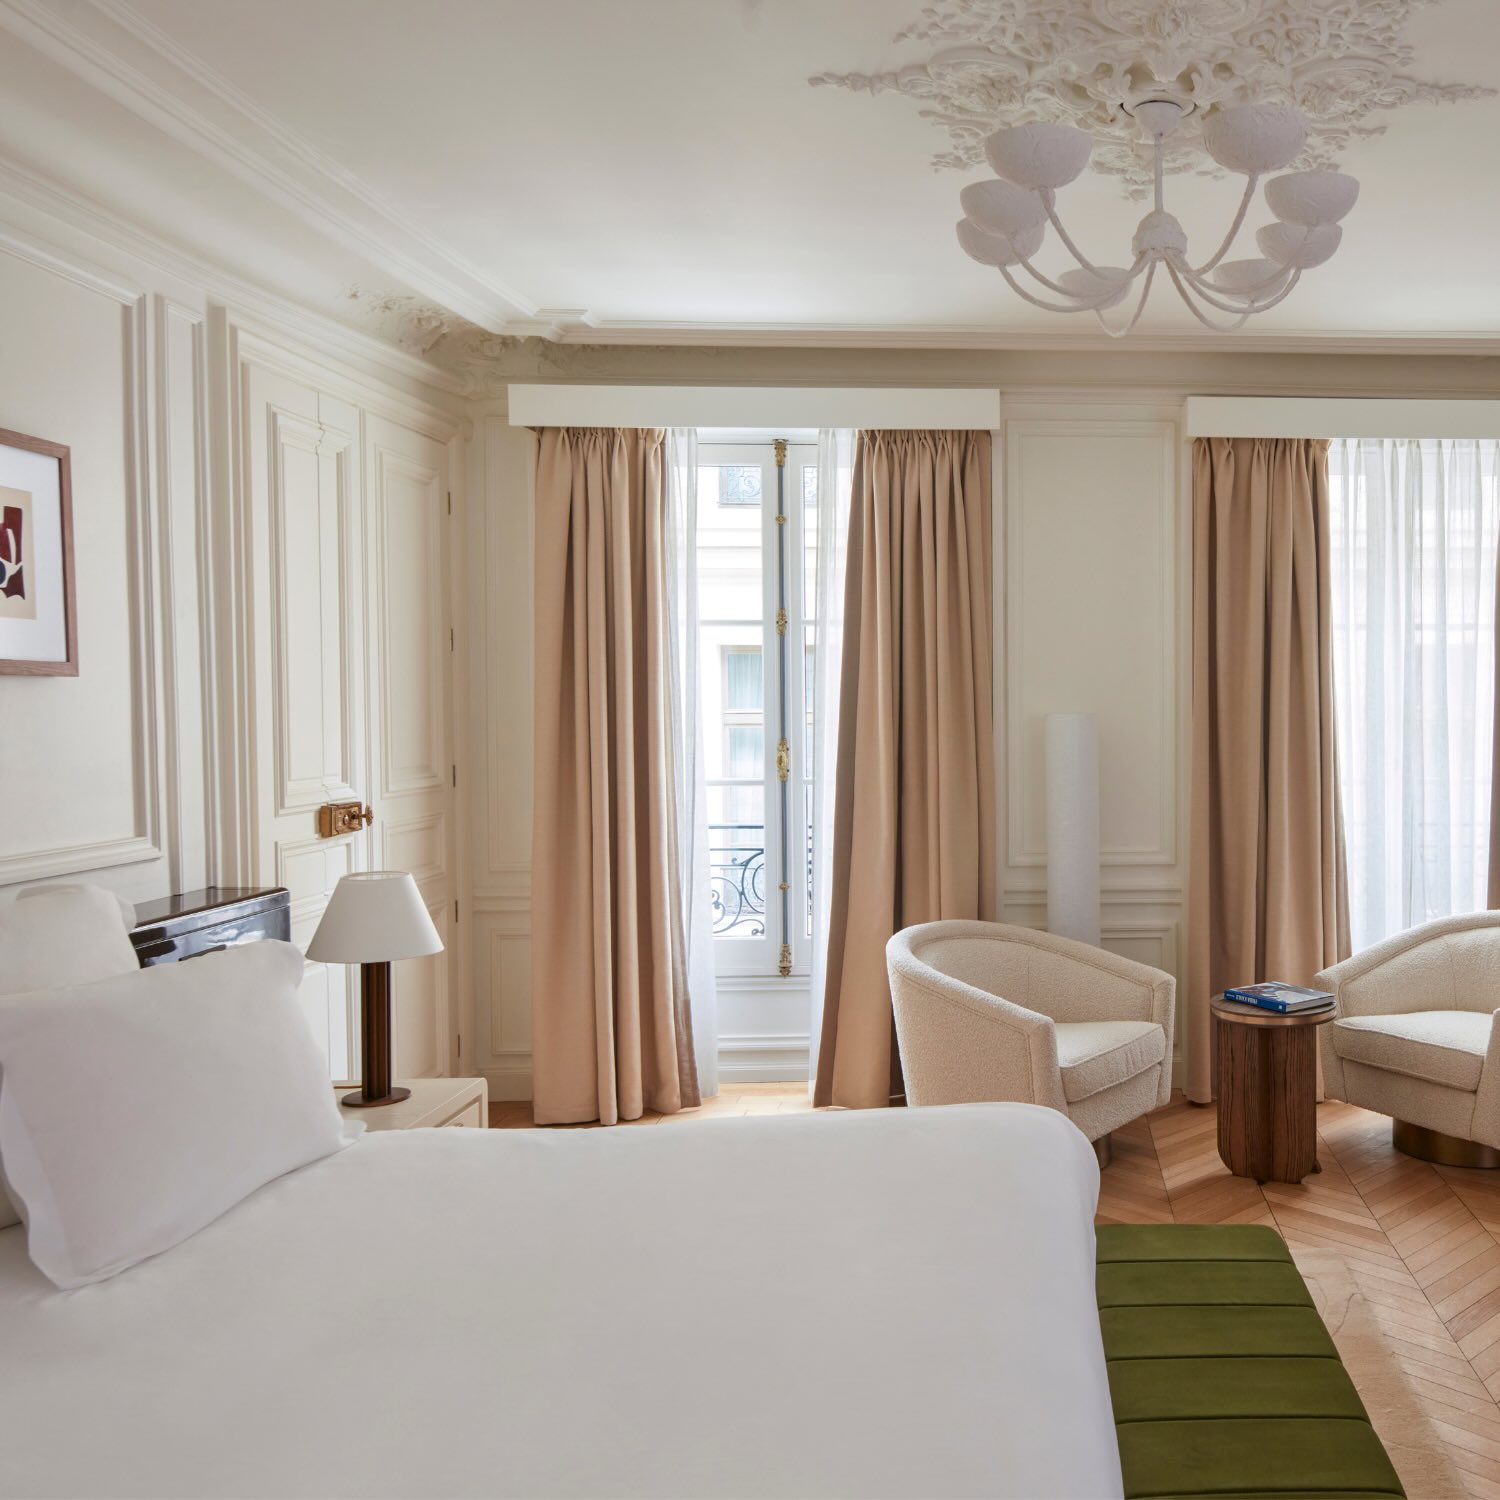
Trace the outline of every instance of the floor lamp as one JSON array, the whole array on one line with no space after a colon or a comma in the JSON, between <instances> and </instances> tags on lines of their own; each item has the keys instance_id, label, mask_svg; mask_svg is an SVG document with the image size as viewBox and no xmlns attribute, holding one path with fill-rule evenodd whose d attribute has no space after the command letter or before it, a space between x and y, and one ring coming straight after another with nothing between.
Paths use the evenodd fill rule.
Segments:
<instances>
[{"instance_id":1,"label":"floor lamp","mask_svg":"<svg viewBox=\"0 0 1500 1500\"><path fill-rule=\"evenodd\" d=\"M392 1086L392 1007L391 962L442 952L443 945L412 876L407 872L379 871L345 875L337 884L307 951L308 958L319 962L361 964L361 1025L362 1059L361 1089L342 1098L345 1108L393 1104L410 1096L410 1090Z\"/></svg>"}]
</instances>

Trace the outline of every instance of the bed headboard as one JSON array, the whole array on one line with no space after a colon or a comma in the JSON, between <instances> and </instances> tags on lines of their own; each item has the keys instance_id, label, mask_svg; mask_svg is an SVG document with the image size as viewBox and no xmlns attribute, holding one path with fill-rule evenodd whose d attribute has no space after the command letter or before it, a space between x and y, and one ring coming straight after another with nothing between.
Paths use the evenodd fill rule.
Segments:
<instances>
[{"instance_id":1,"label":"bed headboard","mask_svg":"<svg viewBox=\"0 0 1500 1500\"><path fill-rule=\"evenodd\" d=\"M136 924L129 935L142 967L189 958L237 944L269 938L290 941L289 892L284 888L211 887L136 906Z\"/></svg>"}]
</instances>

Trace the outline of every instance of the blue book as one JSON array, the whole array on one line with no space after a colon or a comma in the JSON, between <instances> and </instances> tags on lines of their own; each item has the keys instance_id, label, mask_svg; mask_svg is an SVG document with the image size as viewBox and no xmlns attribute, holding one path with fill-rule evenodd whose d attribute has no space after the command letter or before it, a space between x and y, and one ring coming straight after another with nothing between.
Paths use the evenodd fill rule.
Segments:
<instances>
[{"instance_id":1,"label":"blue book","mask_svg":"<svg viewBox=\"0 0 1500 1500\"><path fill-rule=\"evenodd\" d=\"M1291 1013L1320 1008L1331 1003L1334 997L1331 993L1273 981L1227 989L1223 992L1225 999L1282 1013Z\"/></svg>"}]
</instances>

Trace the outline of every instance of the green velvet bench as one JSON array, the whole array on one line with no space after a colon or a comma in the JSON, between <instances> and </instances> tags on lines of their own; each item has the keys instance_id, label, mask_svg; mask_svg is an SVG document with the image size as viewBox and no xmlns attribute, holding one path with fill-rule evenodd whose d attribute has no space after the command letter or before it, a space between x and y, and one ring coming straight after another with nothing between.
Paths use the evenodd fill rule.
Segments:
<instances>
[{"instance_id":1,"label":"green velvet bench","mask_svg":"<svg viewBox=\"0 0 1500 1500\"><path fill-rule=\"evenodd\" d=\"M1127 1500L1193 1500L1232 1496L1237 1500L1368 1500L1405 1494L1282 1238L1265 1226L1101 1226L1097 1232L1097 1295Z\"/></svg>"}]
</instances>

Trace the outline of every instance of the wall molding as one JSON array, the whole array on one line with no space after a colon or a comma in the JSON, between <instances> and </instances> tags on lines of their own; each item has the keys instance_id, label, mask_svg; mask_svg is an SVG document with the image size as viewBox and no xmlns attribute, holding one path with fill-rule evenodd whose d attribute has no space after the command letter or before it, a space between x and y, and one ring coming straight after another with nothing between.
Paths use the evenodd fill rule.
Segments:
<instances>
[{"instance_id":1,"label":"wall molding","mask_svg":"<svg viewBox=\"0 0 1500 1500\"><path fill-rule=\"evenodd\" d=\"M1027 489L1023 472L1025 440L1032 438L1155 438L1160 452L1162 507L1158 519L1164 537L1171 539L1172 577L1175 581L1179 432L1175 422L1160 418L1082 418L1071 416L1062 419L1008 418L1002 431L1005 456L1006 618L1006 871L1046 870L1046 849L1028 842L1023 811L1030 788L1024 786L1026 715L1018 710L1025 704L1028 669L1020 621L1023 613L1028 564L1024 549L1021 498ZM1160 745L1164 752L1157 776L1161 815L1156 843L1138 846L1101 844L1102 868L1176 867L1179 857L1176 677L1178 603L1173 587L1163 587L1157 601L1162 632Z\"/></svg>"},{"instance_id":2,"label":"wall molding","mask_svg":"<svg viewBox=\"0 0 1500 1500\"><path fill-rule=\"evenodd\" d=\"M132 717L129 732L133 807L131 832L118 837L30 850L0 858L0 884L18 884L163 859L168 853L163 835L162 808L178 799L177 766L173 758L159 754L164 709L169 719L175 708L160 685L159 636L156 603L161 584L160 559L154 540L156 491L152 469L153 446L150 356L149 293L139 285L12 227L0 232L0 252L115 304L120 318L123 349L124 452L121 484L125 507L127 616L129 633Z\"/></svg>"}]
</instances>

